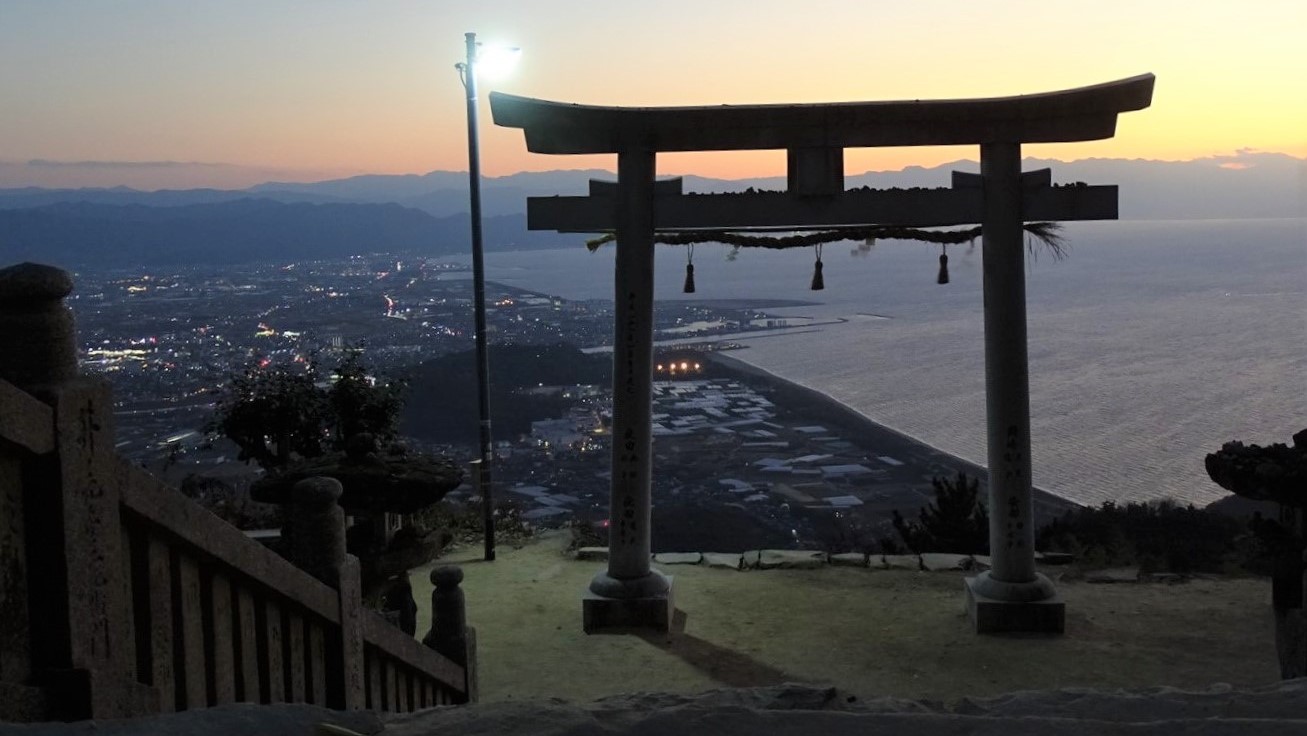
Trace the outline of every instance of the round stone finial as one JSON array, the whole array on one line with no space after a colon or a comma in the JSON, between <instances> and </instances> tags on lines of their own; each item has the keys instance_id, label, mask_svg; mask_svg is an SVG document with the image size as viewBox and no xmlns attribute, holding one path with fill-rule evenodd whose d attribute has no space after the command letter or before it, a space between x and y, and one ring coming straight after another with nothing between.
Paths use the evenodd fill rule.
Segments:
<instances>
[{"instance_id":1,"label":"round stone finial","mask_svg":"<svg viewBox=\"0 0 1307 736\"><path fill-rule=\"evenodd\" d=\"M465 577L461 567L450 565L434 567L430 574L430 582L438 588L446 588L459 586Z\"/></svg>"},{"instance_id":2,"label":"round stone finial","mask_svg":"<svg viewBox=\"0 0 1307 736\"><path fill-rule=\"evenodd\" d=\"M326 505L338 502L343 492L343 486L337 479L323 476L319 476L304 479L294 484L292 491L292 498L295 502L316 505Z\"/></svg>"},{"instance_id":3,"label":"round stone finial","mask_svg":"<svg viewBox=\"0 0 1307 736\"><path fill-rule=\"evenodd\" d=\"M0 377L23 389L59 383L77 376L77 350L73 314L62 299L72 291L73 284L70 274L56 267L28 262L0 269Z\"/></svg>"},{"instance_id":4,"label":"round stone finial","mask_svg":"<svg viewBox=\"0 0 1307 736\"><path fill-rule=\"evenodd\" d=\"M0 270L0 304L35 304L60 300L70 294L73 288L73 282L69 273L54 266L24 262Z\"/></svg>"}]
</instances>

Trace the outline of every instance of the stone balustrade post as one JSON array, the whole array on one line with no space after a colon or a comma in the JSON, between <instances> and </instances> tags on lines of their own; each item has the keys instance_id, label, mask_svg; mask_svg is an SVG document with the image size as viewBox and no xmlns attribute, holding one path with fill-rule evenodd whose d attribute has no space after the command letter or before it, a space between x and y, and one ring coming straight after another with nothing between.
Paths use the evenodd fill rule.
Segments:
<instances>
[{"instance_id":1,"label":"stone balustrade post","mask_svg":"<svg viewBox=\"0 0 1307 736\"><path fill-rule=\"evenodd\" d=\"M353 710L365 707L363 634L362 627L363 612L359 560L346 553L345 513L339 504L343 491L342 484L334 478L319 476L300 480L292 487L283 532L284 551L286 558L299 568L337 590L340 609L340 630L330 638L329 648L331 664L327 673L327 697L331 707Z\"/></svg>"},{"instance_id":2,"label":"stone balustrade post","mask_svg":"<svg viewBox=\"0 0 1307 736\"><path fill-rule=\"evenodd\" d=\"M344 511L338 503L344 489L337 479L326 477L312 477L296 482L291 491L291 503L283 528L283 539L286 557L299 568L334 588L339 584L340 571L346 560L346 536Z\"/></svg>"},{"instance_id":3,"label":"stone balustrade post","mask_svg":"<svg viewBox=\"0 0 1307 736\"><path fill-rule=\"evenodd\" d=\"M31 263L23 263L0 270L0 377L28 391L38 386L59 383L77 376L77 362L74 321L72 313L63 300L74 288L69 273L51 266Z\"/></svg>"},{"instance_id":4,"label":"stone balustrade post","mask_svg":"<svg viewBox=\"0 0 1307 736\"><path fill-rule=\"evenodd\" d=\"M330 689L328 695L333 707L348 710L362 709L366 707L364 638L363 629L363 610L359 560L352 555L346 555L344 563L339 569L338 582L338 593L340 605L340 637L333 645L338 653L334 658L338 671L329 673L328 684Z\"/></svg>"},{"instance_id":5,"label":"stone balustrade post","mask_svg":"<svg viewBox=\"0 0 1307 736\"><path fill-rule=\"evenodd\" d=\"M456 566L438 566L431 571L430 579L434 587L432 593L432 628L423 639L424 644L464 668L467 698L470 703L477 699L477 673L474 629L466 625L465 595L460 585L464 577L462 569Z\"/></svg>"},{"instance_id":6,"label":"stone balustrade post","mask_svg":"<svg viewBox=\"0 0 1307 736\"><path fill-rule=\"evenodd\" d=\"M73 288L68 274L57 269L28 263L0 270L0 377L25 391L52 380L58 381L76 373L71 314L62 300ZM12 688L15 694L0 700L0 720L34 720L43 717L44 699L40 691L27 687L35 674L31 625L29 613L29 557L26 548L33 535L25 523L24 477L31 455L17 448L0 448L0 467L0 586L0 619L4 633L0 635L0 687ZM5 415L0 420L16 431L14 424L24 422L22 406L4 406ZM46 434L49 430L42 426L31 434Z\"/></svg>"},{"instance_id":7,"label":"stone balustrade post","mask_svg":"<svg viewBox=\"0 0 1307 736\"><path fill-rule=\"evenodd\" d=\"M3 494L21 500L21 514L8 519L21 518L27 569L42 571L26 580L25 593L28 610L41 612L26 623L32 683L45 691L46 719L118 718L158 710L159 691L136 683L134 632L128 619L120 515L120 488L125 479L122 462L114 453L113 402L107 381L79 377L73 315L63 300L74 288L70 274L52 266L24 263L0 270L0 376L53 409L53 451L23 460L18 469L21 486L19 495Z\"/></svg>"}]
</instances>

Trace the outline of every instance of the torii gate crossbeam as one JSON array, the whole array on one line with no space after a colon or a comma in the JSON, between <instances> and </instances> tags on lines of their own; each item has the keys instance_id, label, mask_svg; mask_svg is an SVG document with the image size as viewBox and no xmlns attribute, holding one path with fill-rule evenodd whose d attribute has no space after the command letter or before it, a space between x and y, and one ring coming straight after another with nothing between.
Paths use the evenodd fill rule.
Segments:
<instances>
[{"instance_id":1,"label":"torii gate crossbeam","mask_svg":"<svg viewBox=\"0 0 1307 736\"><path fill-rule=\"evenodd\" d=\"M982 236L991 570L967 580L967 607L977 632L1064 630L1064 606L1049 580L1035 571L1031 475L1023 226L1026 220L1116 219L1116 187L1052 187L1047 172L1020 173L1021 143L1092 140L1113 137L1118 114L1151 105L1154 77L1150 74L1090 87L1019 97L960 100L663 108L626 108L573 105L492 93L490 98L495 124L524 129L528 151L554 154L617 153L617 187L593 183L590 197L530 198L528 227L569 231L616 230L613 456L608 569L595 577L583 602L585 631L627 627L669 629L673 613L672 581L650 566L652 344L653 340L653 243L656 230L769 228L824 229L882 224L925 226L981 223ZM953 189L917 191L843 191L843 148L851 147L979 144L981 176L955 174ZM657 152L768 149L788 150L787 192L725 195L682 195L678 183L655 182Z\"/></svg>"}]
</instances>

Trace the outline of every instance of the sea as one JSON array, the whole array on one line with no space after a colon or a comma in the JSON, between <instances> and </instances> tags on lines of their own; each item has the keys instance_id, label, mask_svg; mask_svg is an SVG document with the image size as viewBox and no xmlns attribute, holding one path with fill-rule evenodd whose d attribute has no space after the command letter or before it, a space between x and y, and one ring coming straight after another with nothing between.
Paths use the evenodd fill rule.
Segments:
<instances>
[{"instance_id":1,"label":"sea","mask_svg":"<svg viewBox=\"0 0 1307 736\"><path fill-rule=\"evenodd\" d=\"M1033 480L1041 488L1081 504L1168 499L1203 505L1226 495L1204 471L1204 456L1232 439L1255 443L1286 442L1307 424L1307 218L1264 220L1076 222L1063 225L1067 253L1060 259L1036 244L1027 256L1027 281ZM689 250L683 246L658 246L655 284L658 303L686 299L801 300L805 305L766 310L771 314L812 318L828 324L745 339L732 356L831 397L875 421L968 461L985 464L984 362L980 246L948 246L950 283L936 284L940 247L909 241L826 244L822 253L825 290L810 291L815 254L811 247L777 252L700 243L693 252L697 293L681 293ZM612 299L615 248L610 244L591 254L579 235L574 249L486 254L487 280L571 299Z\"/></svg>"}]
</instances>

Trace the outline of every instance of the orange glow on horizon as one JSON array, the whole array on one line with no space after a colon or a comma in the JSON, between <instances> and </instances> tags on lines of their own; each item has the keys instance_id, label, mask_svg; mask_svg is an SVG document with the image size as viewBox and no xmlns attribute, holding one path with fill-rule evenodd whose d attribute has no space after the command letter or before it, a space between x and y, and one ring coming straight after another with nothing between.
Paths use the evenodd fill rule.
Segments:
<instances>
[{"instance_id":1,"label":"orange glow on horizon","mask_svg":"<svg viewBox=\"0 0 1307 736\"><path fill-rule=\"evenodd\" d=\"M65 162L91 162L78 175L99 186L244 186L261 181L309 181L359 174L403 174L467 170L467 129L463 91L452 65L461 59L464 29L523 48L521 63L501 88L515 94L587 104L636 105L760 104L1001 96L1067 89L1152 72L1158 77L1153 107L1121 116L1115 138L1103 141L1026 147L1025 155L1068 161L1094 157L1190 160L1250 149L1307 158L1307 56L1301 45L1307 7L1301 0L1105 3L1091 6L1000 0L979 4L942 0L895 4L810 0L800 5L752 0L667 0L652 4L509 0L461 5L402 0L386 3L317 3L309 15L287 3L177 4L162 0L127 0L112 4L10 3L0 26L1 170L39 185L75 175ZM614 169L613 156L558 157L527 154L520 131L495 128L485 98L492 86L486 80L479 108L484 175L563 169ZM734 178L784 175L782 151L662 155L659 173ZM977 158L970 147L850 150L845 172L885 171ZM183 170L175 162L211 162Z\"/></svg>"}]
</instances>

